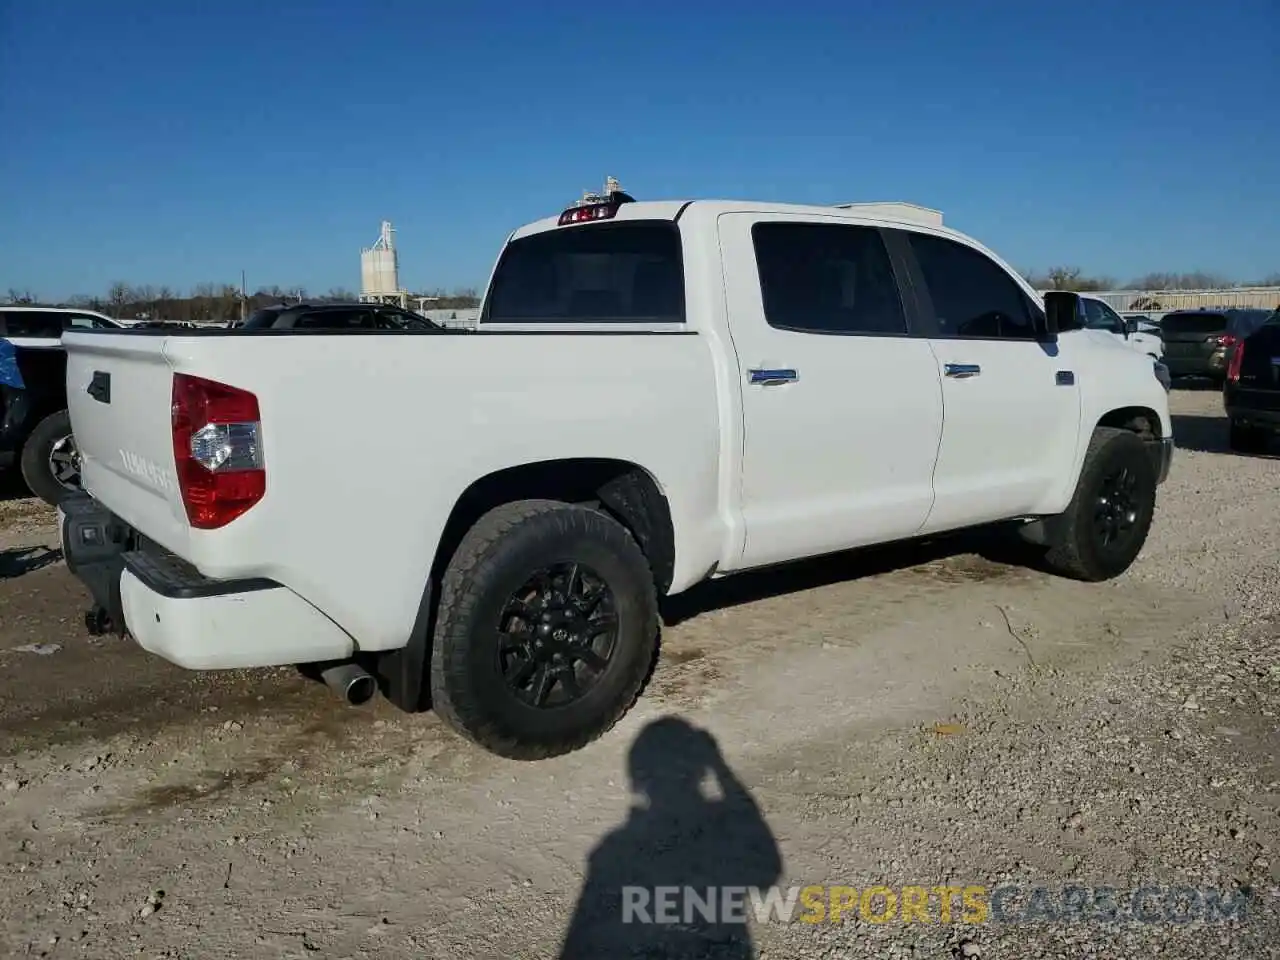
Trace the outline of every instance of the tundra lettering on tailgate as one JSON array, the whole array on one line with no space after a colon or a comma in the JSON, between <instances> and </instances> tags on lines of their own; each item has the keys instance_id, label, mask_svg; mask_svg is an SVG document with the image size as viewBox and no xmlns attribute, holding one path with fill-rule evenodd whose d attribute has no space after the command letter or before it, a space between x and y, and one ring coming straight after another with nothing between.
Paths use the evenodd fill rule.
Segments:
<instances>
[{"instance_id":1,"label":"tundra lettering on tailgate","mask_svg":"<svg viewBox=\"0 0 1280 960\"><path fill-rule=\"evenodd\" d=\"M168 493L176 489L174 478L166 471L157 464L134 452L121 449L119 451L122 465L127 472L157 490Z\"/></svg>"}]
</instances>

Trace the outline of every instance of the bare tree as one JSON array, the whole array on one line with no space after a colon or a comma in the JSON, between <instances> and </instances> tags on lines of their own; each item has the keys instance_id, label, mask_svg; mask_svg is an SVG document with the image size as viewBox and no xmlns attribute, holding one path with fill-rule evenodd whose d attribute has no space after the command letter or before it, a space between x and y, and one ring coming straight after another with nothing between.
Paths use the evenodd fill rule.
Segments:
<instances>
[{"instance_id":1,"label":"bare tree","mask_svg":"<svg viewBox=\"0 0 1280 960\"><path fill-rule=\"evenodd\" d=\"M108 302L114 311L118 312L135 299L132 290L126 282L118 281L111 284L108 293Z\"/></svg>"},{"instance_id":2,"label":"bare tree","mask_svg":"<svg viewBox=\"0 0 1280 960\"><path fill-rule=\"evenodd\" d=\"M1233 286L1228 280L1220 275L1204 271L1191 271L1193 272L1173 273L1156 272L1147 274L1135 280L1131 285L1134 289L1153 290L1176 290L1219 289Z\"/></svg>"}]
</instances>

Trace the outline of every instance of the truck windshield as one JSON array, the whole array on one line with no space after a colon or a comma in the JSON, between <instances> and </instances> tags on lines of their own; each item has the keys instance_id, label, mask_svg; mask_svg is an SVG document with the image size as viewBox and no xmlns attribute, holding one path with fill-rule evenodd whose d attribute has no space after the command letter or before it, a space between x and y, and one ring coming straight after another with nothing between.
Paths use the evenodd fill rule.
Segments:
<instances>
[{"instance_id":1,"label":"truck windshield","mask_svg":"<svg viewBox=\"0 0 1280 960\"><path fill-rule=\"evenodd\" d=\"M673 222L636 220L553 229L514 241L506 247L496 271L482 323L530 322L684 322L684 300L682 253L678 229Z\"/></svg>"}]
</instances>

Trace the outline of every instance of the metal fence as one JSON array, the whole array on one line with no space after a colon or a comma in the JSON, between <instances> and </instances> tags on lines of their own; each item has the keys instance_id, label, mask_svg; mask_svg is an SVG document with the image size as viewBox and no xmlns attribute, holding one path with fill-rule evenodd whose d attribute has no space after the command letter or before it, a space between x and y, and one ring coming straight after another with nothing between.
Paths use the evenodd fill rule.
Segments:
<instances>
[{"instance_id":1,"label":"metal fence","mask_svg":"<svg viewBox=\"0 0 1280 960\"><path fill-rule=\"evenodd\" d=\"M1118 312L1164 313L1175 310L1205 308L1263 308L1271 310L1280 309L1280 286L1269 286L1195 290L1134 290L1089 292L1089 296L1101 299Z\"/></svg>"}]
</instances>

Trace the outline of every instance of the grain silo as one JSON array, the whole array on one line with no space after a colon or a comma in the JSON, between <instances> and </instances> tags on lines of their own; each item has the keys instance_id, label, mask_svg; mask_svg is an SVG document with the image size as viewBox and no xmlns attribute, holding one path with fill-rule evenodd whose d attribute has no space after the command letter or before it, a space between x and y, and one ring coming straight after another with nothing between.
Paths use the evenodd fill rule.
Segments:
<instances>
[{"instance_id":1,"label":"grain silo","mask_svg":"<svg viewBox=\"0 0 1280 960\"><path fill-rule=\"evenodd\" d=\"M398 259L393 237L394 229L390 221L382 221L379 239L373 246L361 251L361 299L367 302L403 301L403 294L398 283Z\"/></svg>"}]
</instances>

